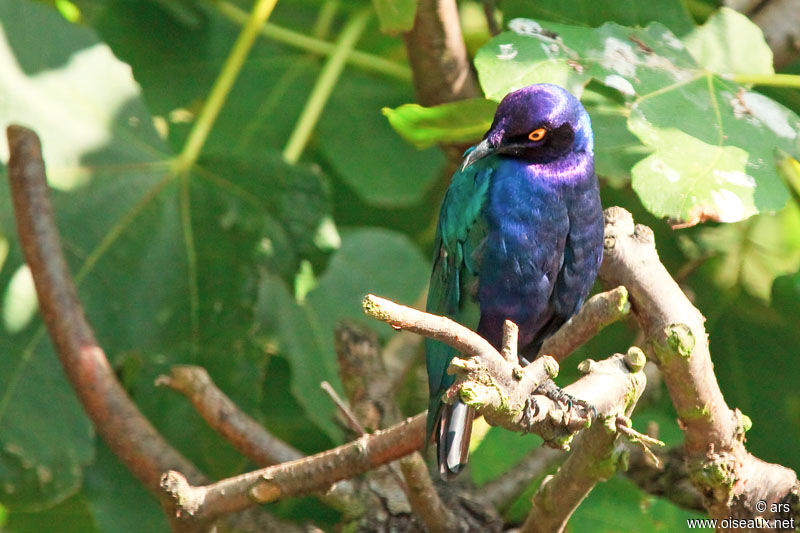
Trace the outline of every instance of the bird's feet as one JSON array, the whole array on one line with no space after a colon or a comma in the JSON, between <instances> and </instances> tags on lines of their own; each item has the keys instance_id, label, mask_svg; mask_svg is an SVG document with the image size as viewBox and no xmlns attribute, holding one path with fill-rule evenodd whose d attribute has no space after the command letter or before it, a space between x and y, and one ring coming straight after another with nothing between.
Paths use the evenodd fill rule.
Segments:
<instances>
[{"instance_id":1,"label":"bird's feet","mask_svg":"<svg viewBox=\"0 0 800 533\"><path fill-rule=\"evenodd\" d=\"M597 417L597 411L595 407L587 402L569 394L555 384L552 380L548 379L534 390L534 394L542 395L559 404L565 405L568 412L572 414L574 410L578 410L579 415L586 419L592 418L593 419ZM529 400L528 405L535 403L535 400Z\"/></svg>"}]
</instances>

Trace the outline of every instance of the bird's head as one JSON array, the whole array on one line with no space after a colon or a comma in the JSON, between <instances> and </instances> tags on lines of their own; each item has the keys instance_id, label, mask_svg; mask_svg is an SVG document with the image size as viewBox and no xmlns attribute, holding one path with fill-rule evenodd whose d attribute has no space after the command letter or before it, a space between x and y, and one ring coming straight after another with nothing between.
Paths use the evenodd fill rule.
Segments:
<instances>
[{"instance_id":1,"label":"bird's head","mask_svg":"<svg viewBox=\"0 0 800 533\"><path fill-rule=\"evenodd\" d=\"M593 140L589 116L578 99L561 87L550 84L537 84L525 87L506 95L498 106L492 125L481 142L466 154L462 167L464 169L476 161L492 154L504 155L537 163L544 163L567 156L572 153L585 153L592 156Z\"/></svg>"}]
</instances>

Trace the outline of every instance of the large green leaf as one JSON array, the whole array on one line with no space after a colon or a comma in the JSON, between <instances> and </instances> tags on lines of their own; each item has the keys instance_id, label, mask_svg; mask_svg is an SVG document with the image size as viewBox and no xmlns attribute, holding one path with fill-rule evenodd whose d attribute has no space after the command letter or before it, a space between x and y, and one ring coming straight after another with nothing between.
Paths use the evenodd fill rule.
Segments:
<instances>
[{"instance_id":1,"label":"large green leaf","mask_svg":"<svg viewBox=\"0 0 800 533\"><path fill-rule=\"evenodd\" d=\"M99 530L108 533L116 532L120 533L155 532L168 530L167 520L156 498L143 487L119 461L101 441L98 445L96 462L85 471L86 480L84 494L90 513Z\"/></svg>"},{"instance_id":2,"label":"large green leaf","mask_svg":"<svg viewBox=\"0 0 800 533\"><path fill-rule=\"evenodd\" d=\"M773 74L773 54L763 37L761 30L744 15L724 6L704 23L682 39L685 45L694 58L703 66L714 72L724 74Z\"/></svg>"},{"instance_id":3,"label":"large green leaf","mask_svg":"<svg viewBox=\"0 0 800 533\"><path fill-rule=\"evenodd\" d=\"M367 293L373 293L409 305L417 300L427 281L428 265L419 252L407 238L396 233L379 229L351 230L343 234L342 247L333 257L317 286L298 304L284 285L269 277L262 281L258 306L260 320L265 331L278 330L279 349L289 361L292 372L292 391L311 419L333 439L341 439L341 430L334 422L335 409L331 400L320 388L321 381L326 380L340 389L333 334L336 324L343 319L354 320L376 329L386 338L393 330L365 317L361 308L361 301Z\"/></svg>"},{"instance_id":4,"label":"large green leaf","mask_svg":"<svg viewBox=\"0 0 800 533\"><path fill-rule=\"evenodd\" d=\"M644 26L653 21L657 21L665 25L678 35L682 35L692 30L695 25L681 0L661 0L657 2L643 2L635 0L618 0L603 2L592 0L538 0L534 2L527 0L503 0L502 8L506 21L518 17L528 17L566 24L575 25L600 26L607 22L615 22L622 25L633 26Z\"/></svg>"},{"instance_id":5,"label":"large green leaf","mask_svg":"<svg viewBox=\"0 0 800 533\"><path fill-rule=\"evenodd\" d=\"M776 147L794 155L800 154L800 118L788 109L758 93L752 92L697 63L680 40L663 25L653 22L644 29L624 27L611 22L595 29L516 19L509 23L510 31L498 35L478 52L475 62L481 83L488 97L496 99L513 90L534 82L558 83L579 95L590 77L617 91L629 101L628 127L644 144L657 152L633 167L633 185L646 207L657 216L667 217L687 226L704 220L737 221L756 213L781 209L789 195L776 169ZM742 35L755 47L764 43L755 29ZM606 132L598 130L595 138L602 139ZM686 161L687 150L697 159ZM763 70L763 60L753 68Z\"/></svg>"},{"instance_id":6,"label":"large green leaf","mask_svg":"<svg viewBox=\"0 0 800 533\"><path fill-rule=\"evenodd\" d=\"M145 413L179 448L214 476L242 467L242 460L171 392L154 392L152 378L170 364L181 362L205 365L219 385L247 410L259 407L264 363L264 351L250 339L258 276L266 270L289 283L305 254L318 255L313 230L329 219L328 190L319 170L286 166L274 151L239 159L237 165L215 157L183 178L170 173L171 153L157 133L128 67L117 60L89 29L69 24L51 9L26 1L0 3L0 92L0 124L19 121L36 129L42 138L49 175L55 188L52 197L69 264L79 283L79 295L101 343ZM37 318L21 318L0 332L0 500L13 509L49 506L78 491L83 469L93 456L92 429L68 385ZM5 295L23 260L15 235L7 187L0 188L0 232L9 238L9 253L0 272L0 288ZM48 36L41 41L30 37L35 34Z\"/></svg>"},{"instance_id":7,"label":"large green leaf","mask_svg":"<svg viewBox=\"0 0 800 533\"><path fill-rule=\"evenodd\" d=\"M419 202L433 183L444 160L440 150L433 148L420 152L398 138L381 114L382 107L398 105L410 100L412 95L408 88L400 84L352 73L340 80L319 123L317 138L322 155L353 190L369 203L385 207L400 207L412 205Z\"/></svg>"}]
</instances>

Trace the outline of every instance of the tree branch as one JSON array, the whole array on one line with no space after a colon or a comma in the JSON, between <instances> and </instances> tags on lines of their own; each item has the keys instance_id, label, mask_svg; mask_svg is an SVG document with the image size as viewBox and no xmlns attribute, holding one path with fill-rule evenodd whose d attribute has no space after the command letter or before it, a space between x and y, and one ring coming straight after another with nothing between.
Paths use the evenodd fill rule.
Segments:
<instances>
[{"instance_id":1,"label":"tree branch","mask_svg":"<svg viewBox=\"0 0 800 533\"><path fill-rule=\"evenodd\" d=\"M555 475L545 479L533 499L531 511L521 529L520 533L548 532L562 532L570 516L598 481L606 480L616 473L625 462L623 454L613 448L619 432L617 422L619 414L629 415L645 387L646 379L643 372L644 357L638 349L631 349L625 356L618 354L603 361L582 365L590 373L573 385L583 384L585 389L606 390L606 394L594 401L599 415L595 423L576 437L570 455Z\"/></svg>"},{"instance_id":2,"label":"tree branch","mask_svg":"<svg viewBox=\"0 0 800 533\"><path fill-rule=\"evenodd\" d=\"M410 31L404 34L404 39L419 103L425 106L431 106L456 100L479 97L481 93L471 67L463 39L455 0L419 0L414 25Z\"/></svg>"},{"instance_id":3,"label":"tree branch","mask_svg":"<svg viewBox=\"0 0 800 533\"><path fill-rule=\"evenodd\" d=\"M158 494L160 473L170 469L179 469L196 482L204 481L205 477L194 465L168 444L138 409L120 384L86 319L64 256L50 201L39 139L33 131L13 124L7 130L10 154L8 173L19 237L25 259L33 276L41 313L60 361L71 384L98 433L127 468L149 489ZM191 529L201 528L204 524L183 522Z\"/></svg>"},{"instance_id":4,"label":"tree branch","mask_svg":"<svg viewBox=\"0 0 800 533\"><path fill-rule=\"evenodd\" d=\"M706 508L713 518L753 518L758 500L766 501L768 512L757 515L766 518L781 517L769 512L771 504L782 501L798 489L798 481L795 472L782 466L763 462L747 452L743 444L745 431L749 428L749 420L738 411L732 411L725 402L713 372L703 317L687 298L660 262L655 247L651 229L641 225L634 226L632 216L624 209L613 207L605 210L605 230L604 259L599 276L606 286L624 285L629 290L632 311L645 336L648 349L661 371L685 434L685 445L691 480L704 496Z\"/></svg>"},{"instance_id":5,"label":"tree branch","mask_svg":"<svg viewBox=\"0 0 800 533\"><path fill-rule=\"evenodd\" d=\"M366 314L389 324L394 328L411 331L445 343L457 349L465 358L456 357L451 361L449 371L456 373L456 382L445 395L445 401L452 401L456 395L467 405L476 409L490 424L502 426L513 431L531 431L553 435L552 418L548 417L549 410L540 410L536 413L531 412L533 391L546 380L555 376L559 366L552 357L542 356L524 368L517 362L510 362L487 341L474 332L448 318L430 314L407 307L373 295L368 295L361 304ZM583 426L586 418L574 417L566 424L570 430L574 431ZM554 402L539 396L544 405L554 406Z\"/></svg>"},{"instance_id":6,"label":"tree branch","mask_svg":"<svg viewBox=\"0 0 800 533\"><path fill-rule=\"evenodd\" d=\"M185 396L192 404L195 409L212 428L235 447L243 455L258 465L263 467L302 459L306 455L273 435L257 422L239 409L213 382L205 369L196 366L180 365L171 368L168 376L162 375L156 381L156 385L169 387ZM341 512L347 517L357 516L363 513L363 505L353 493L352 485L343 481L321 491L316 495L322 502Z\"/></svg>"},{"instance_id":7,"label":"tree branch","mask_svg":"<svg viewBox=\"0 0 800 533\"><path fill-rule=\"evenodd\" d=\"M386 429L360 438L345 445L298 460L258 470L230 478L206 486L192 487L181 473L172 470L162 476L161 487L180 512L180 519L188 520L195 519L212 520L217 517L262 503L266 503L319 490L338 481L350 478L404 456L422 447L424 439L425 414L423 413Z\"/></svg>"}]
</instances>

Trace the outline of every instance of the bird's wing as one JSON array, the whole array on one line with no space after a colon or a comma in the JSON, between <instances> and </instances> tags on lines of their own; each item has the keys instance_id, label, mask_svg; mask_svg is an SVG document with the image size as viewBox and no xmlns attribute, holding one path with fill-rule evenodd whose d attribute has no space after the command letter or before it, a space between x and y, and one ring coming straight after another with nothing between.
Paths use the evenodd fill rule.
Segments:
<instances>
[{"instance_id":1,"label":"bird's wing","mask_svg":"<svg viewBox=\"0 0 800 533\"><path fill-rule=\"evenodd\" d=\"M427 312L447 316L464 325L473 329L477 327L480 313L474 294L480 262L481 246L486 237L486 223L482 212L486 202L492 171L491 165L481 161L454 175L442 205L434 247L433 267L427 302ZM454 381L454 377L445 373L456 351L448 345L428 339L426 343L426 356L430 393L430 402L428 418L428 435L432 430L441 409L440 399L442 394Z\"/></svg>"},{"instance_id":2,"label":"bird's wing","mask_svg":"<svg viewBox=\"0 0 800 533\"><path fill-rule=\"evenodd\" d=\"M551 299L553 315L549 323L544 326L538 335L539 341L537 348L544 339L556 331L579 310L583 302L590 291L602 260L603 226L602 209L596 185L584 190L574 199L569 210L569 229L563 251L563 261L553 288Z\"/></svg>"}]
</instances>

